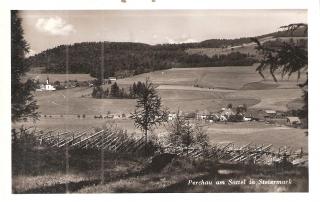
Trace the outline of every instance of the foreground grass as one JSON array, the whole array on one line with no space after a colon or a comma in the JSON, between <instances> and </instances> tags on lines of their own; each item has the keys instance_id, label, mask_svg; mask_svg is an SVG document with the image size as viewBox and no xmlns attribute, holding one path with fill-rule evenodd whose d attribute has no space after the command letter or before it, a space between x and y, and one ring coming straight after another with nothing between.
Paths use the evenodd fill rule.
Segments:
<instances>
[{"instance_id":1,"label":"foreground grass","mask_svg":"<svg viewBox=\"0 0 320 202\"><path fill-rule=\"evenodd\" d=\"M160 169L151 166L159 166L151 163L151 157L143 157L142 155L126 154L121 155L113 153L105 153L105 157L103 162L104 172L103 179L101 170L102 164L100 151L94 150L69 150L69 166L67 166L64 150L58 150L47 148L28 147L28 149L17 148L13 153L12 169L13 173L12 180L12 193L120 193L163 192L167 193L178 192L211 192L215 193L220 192L308 192L308 168L286 168L282 167L235 164L228 162L222 162L212 159L195 159L184 157L176 157L169 161ZM255 181L264 180L290 180L290 184L269 185L265 184L248 184L250 179ZM246 184L228 184L228 180L239 181L246 180ZM195 184L189 182L212 182L208 185ZM225 184L221 183L223 180Z\"/></svg>"},{"instance_id":2,"label":"foreground grass","mask_svg":"<svg viewBox=\"0 0 320 202\"><path fill-rule=\"evenodd\" d=\"M159 172L150 171L145 170L147 159L139 161L134 161L120 157L118 158L110 159L106 161L106 168L104 177L105 183L101 185L101 174L98 167L94 170L90 170L78 172L72 171L68 174L58 173L52 173L45 175L30 176L26 175L13 176L13 193L112 193L133 193L154 192L158 193L187 192L217 193L222 192L308 192L308 172L307 168L298 168L284 169L272 167L266 167L248 166L233 164L221 163L211 160L198 159L197 160L179 157L174 159ZM290 184L269 185L265 184L249 184L248 182L253 180L257 182L262 179L265 180L291 180ZM228 180L237 181L243 181L245 179L247 184L228 184ZM202 180L204 182L212 182L212 184L201 184ZM197 185L190 183L190 181L201 183ZM225 180L225 184L220 183Z\"/></svg>"},{"instance_id":3,"label":"foreground grass","mask_svg":"<svg viewBox=\"0 0 320 202\"><path fill-rule=\"evenodd\" d=\"M193 192L198 193L214 193L237 192L308 192L308 175L306 169L295 169L288 171L271 168L263 168L255 169L242 167L235 165L221 164L212 164L206 161L195 161L187 159L177 159L168 165L159 173L154 173L118 180L102 185L89 186L79 190L78 193L141 193L145 192L160 193L185 193L185 192L189 193ZM269 181L274 180L280 181L290 180L290 184L258 184L259 180ZM228 184L231 179L233 182L246 180L246 184ZM255 181L257 184L249 184L249 181ZM189 182L197 182L201 184L196 185ZM205 184L200 182L212 182L212 184ZM223 180L226 184L220 184ZM202 167L204 164L208 164L206 166ZM219 173L221 172L218 171L228 171Z\"/></svg>"},{"instance_id":4,"label":"foreground grass","mask_svg":"<svg viewBox=\"0 0 320 202\"><path fill-rule=\"evenodd\" d=\"M72 182L79 182L88 180L92 180L95 178L82 174L72 174L56 173L52 173L47 175L29 176L24 176L22 175L18 176L14 176L12 180L12 192L15 193L23 193L28 191L31 190L39 189L47 187L56 185L57 184L66 184Z\"/></svg>"}]
</instances>

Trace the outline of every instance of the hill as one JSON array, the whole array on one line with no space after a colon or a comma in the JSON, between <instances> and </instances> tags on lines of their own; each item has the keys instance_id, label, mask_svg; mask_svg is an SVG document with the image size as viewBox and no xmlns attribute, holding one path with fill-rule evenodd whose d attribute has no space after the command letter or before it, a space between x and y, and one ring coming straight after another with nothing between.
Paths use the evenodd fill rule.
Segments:
<instances>
[{"instance_id":1,"label":"hill","mask_svg":"<svg viewBox=\"0 0 320 202\"><path fill-rule=\"evenodd\" d=\"M245 66L252 65L256 60L255 44L251 42L251 38L245 37L237 39L212 39L203 41L199 43L171 44L166 44L150 45L141 43L121 42L88 42L76 43L72 45L62 45L44 51L28 58L27 62L31 67L31 69L43 69L42 73L85 73L95 77L101 77L102 74L104 77L115 76L122 78L152 71L174 68L189 67L239 66ZM256 37L265 42L274 40L278 38L306 37L306 33L299 30L292 33L287 31L277 32ZM65 67L68 62L68 69Z\"/></svg>"},{"instance_id":2,"label":"hill","mask_svg":"<svg viewBox=\"0 0 320 202\"><path fill-rule=\"evenodd\" d=\"M100 78L102 74L106 78L110 76L116 76L121 78L157 70L169 69L175 67L217 66L225 66L229 65L238 66L243 66L252 65L255 61L244 54L238 53L231 53L222 57L210 57L203 55L191 55L183 51L188 47L195 47L189 44L180 45L174 44L157 45L153 46L145 44L124 42L125 43L115 42L83 42L69 46L63 45L50 49L31 57L27 61L32 68L41 67L45 67L43 73L89 73L91 76ZM65 68L68 59L68 69Z\"/></svg>"}]
</instances>

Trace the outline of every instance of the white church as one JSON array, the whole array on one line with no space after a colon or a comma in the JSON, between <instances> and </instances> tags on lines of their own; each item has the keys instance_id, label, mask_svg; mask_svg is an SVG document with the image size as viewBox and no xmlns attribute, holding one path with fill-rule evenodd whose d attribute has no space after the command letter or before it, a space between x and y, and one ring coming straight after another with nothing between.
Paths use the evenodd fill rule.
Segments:
<instances>
[{"instance_id":1,"label":"white church","mask_svg":"<svg viewBox=\"0 0 320 202\"><path fill-rule=\"evenodd\" d=\"M40 88L36 90L39 91L54 91L57 89L49 83L49 77L47 77L46 84L40 84Z\"/></svg>"}]
</instances>

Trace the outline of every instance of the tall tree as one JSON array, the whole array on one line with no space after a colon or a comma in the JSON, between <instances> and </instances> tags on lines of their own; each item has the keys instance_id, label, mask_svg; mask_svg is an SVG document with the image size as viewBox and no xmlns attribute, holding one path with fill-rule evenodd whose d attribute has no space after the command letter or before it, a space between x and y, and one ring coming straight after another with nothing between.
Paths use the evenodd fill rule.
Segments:
<instances>
[{"instance_id":1,"label":"tall tree","mask_svg":"<svg viewBox=\"0 0 320 202\"><path fill-rule=\"evenodd\" d=\"M113 97L118 97L120 93L120 89L116 82L112 85L111 84L110 95Z\"/></svg>"},{"instance_id":2,"label":"tall tree","mask_svg":"<svg viewBox=\"0 0 320 202\"><path fill-rule=\"evenodd\" d=\"M167 120L167 110L163 108L161 101L161 99L157 94L155 89L151 81L147 78L145 82L146 83L141 83L142 87L141 88L140 96L138 97L135 111L130 116L134 121L135 126L143 131L145 136L145 142L147 146L148 140L148 131L149 131L154 127L161 124L163 122ZM147 153L147 149L146 147L146 151Z\"/></svg>"},{"instance_id":3,"label":"tall tree","mask_svg":"<svg viewBox=\"0 0 320 202\"><path fill-rule=\"evenodd\" d=\"M32 93L36 87L33 81L29 79L25 82L23 82L23 77L29 68L25 61L25 54L29 52L29 47L26 41L23 36L24 33L18 11L13 10L11 13L11 112L11 116L12 122L16 122L29 117L36 121L39 115L36 111L38 108L37 104Z\"/></svg>"}]
</instances>

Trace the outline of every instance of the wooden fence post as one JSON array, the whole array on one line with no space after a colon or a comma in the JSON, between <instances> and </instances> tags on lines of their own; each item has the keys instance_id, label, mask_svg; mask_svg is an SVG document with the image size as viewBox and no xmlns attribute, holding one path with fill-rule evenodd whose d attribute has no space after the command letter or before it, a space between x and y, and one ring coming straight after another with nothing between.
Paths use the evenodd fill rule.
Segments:
<instances>
[{"instance_id":1,"label":"wooden fence post","mask_svg":"<svg viewBox=\"0 0 320 202\"><path fill-rule=\"evenodd\" d=\"M104 149L102 146L101 151L101 184L104 184L105 179L104 178Z\"/></svg>"},{"instance_id":2,"label":"wooden fence post","mask_svg":"<svg viewBox=\"0 0 320 202\"><path fill-rule=\"evenodd\" d=\"M66 172L66 177L69 173L69 151L68 144L66 144L65 147L65 156L66 160L65 158L66 162L66 168L65 166ZM66 193L69 193L69 188L68 184L69 185L67 181L66 184Z\"/></svg>"}]
</instances>

